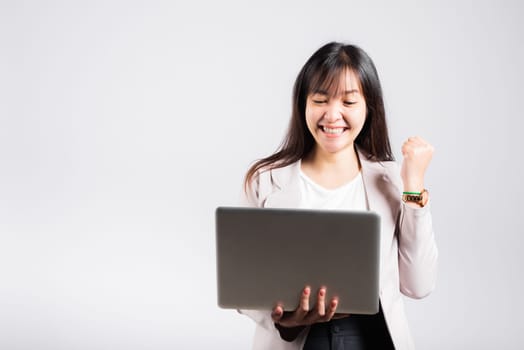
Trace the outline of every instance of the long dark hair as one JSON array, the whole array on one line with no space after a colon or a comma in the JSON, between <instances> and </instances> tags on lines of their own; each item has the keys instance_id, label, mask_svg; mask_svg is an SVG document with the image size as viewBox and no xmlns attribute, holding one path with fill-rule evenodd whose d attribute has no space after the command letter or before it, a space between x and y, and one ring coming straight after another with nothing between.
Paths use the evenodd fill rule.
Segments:
<instances>
[{"instance_id":1,"label":"long dark hair","mask_svg":"<svg viewBox=\"0 0 524 350\"><path fill-rule=\"evenodd\" d=\"M305 157L314 147L315 141L306 124L305 115L307 96L314 91L330 91L336 86L346 70L353 71L360 83L366 104L367 112L365 123L361 131L355 140L355 144L366 154L369 159L376 161L386 161L394 159L391 149L388 135L382 91L377 71L373 62L366 52L354 45L347 45L335 42L331 42L318 49L308 60L299 73L294 85L293 94L291 119L287 133L278 150L273 154L265 158L260 159L253 164L248 171L245 178L245 186L249 186L255 173L262 169L273 169L287 166Z\"/></svg>"}]
</instances>

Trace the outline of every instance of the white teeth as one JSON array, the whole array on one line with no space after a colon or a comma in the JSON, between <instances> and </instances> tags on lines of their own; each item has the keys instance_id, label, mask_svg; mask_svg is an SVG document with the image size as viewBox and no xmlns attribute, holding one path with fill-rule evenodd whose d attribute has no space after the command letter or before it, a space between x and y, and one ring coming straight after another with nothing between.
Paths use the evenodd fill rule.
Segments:
<instances>
[{"instance_id":1,"label":"white teeth","mask_svg":"<svg viewBox=\"0 0 524 350\"><path fill-rule=\"evenodd\" d=\"M330 128L323 126L322 125L322 130L327 133L332 134L341 134L344 130L344 128Z\"/></svg>"}]
</instances>

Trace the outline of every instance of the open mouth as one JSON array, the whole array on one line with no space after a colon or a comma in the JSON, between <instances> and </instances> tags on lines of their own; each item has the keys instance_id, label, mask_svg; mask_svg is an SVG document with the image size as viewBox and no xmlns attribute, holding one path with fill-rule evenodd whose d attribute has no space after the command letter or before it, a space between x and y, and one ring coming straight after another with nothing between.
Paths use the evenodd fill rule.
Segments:
<instances>
[{"instance_id":1,"label":"open mouth","mask_svg":"<svg viewBox=\"0 0 524 350\"><path fill-rule=\"evenodd\" d=\"M332 128L324 126L319 126L320 129L325 133L331 135L339 135L341 134L349 128L345 127L336 127Z\"/></svg>"}]
</instances>

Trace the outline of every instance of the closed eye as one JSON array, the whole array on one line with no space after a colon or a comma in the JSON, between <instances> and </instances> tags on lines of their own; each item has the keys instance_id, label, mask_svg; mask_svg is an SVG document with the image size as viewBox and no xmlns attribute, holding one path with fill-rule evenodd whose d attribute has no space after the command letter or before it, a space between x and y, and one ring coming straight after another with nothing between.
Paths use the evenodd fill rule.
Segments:
<instances>
[{"instance_id":1,"label":"closed eye","mask_svg":"<svg viewBox=\"0 0 524 350\"><path fill-rule=\"evenodd\" d=\"M313 100L312 99L313 103L319 104L323 104L328 102L325 100Z\"/></svg>"},{"instance_id":2,"label":"closed eye","mask_svg":"<svg viewBox=\"0 0 524 350\"><path fill-rule=\"evenodd\" d=\"M344 104L347 105L352 105L357 103L358 102L348 101L344 101Z\"/></svg>"}]
</instances>

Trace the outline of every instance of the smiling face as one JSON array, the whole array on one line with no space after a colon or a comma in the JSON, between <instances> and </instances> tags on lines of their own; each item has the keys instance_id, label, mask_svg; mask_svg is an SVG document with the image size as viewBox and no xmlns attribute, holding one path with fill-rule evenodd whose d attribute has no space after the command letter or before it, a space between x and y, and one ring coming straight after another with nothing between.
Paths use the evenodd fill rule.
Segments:
<instances>
[{"instance_id":1,"label":"smiling face","mask_svg":"<svg viewBox=\"0 0 524 350\"><path fill-rule=\"evenodd\" d=\"M314 151L321 154L331 155L353 149L354 142L362 129L366 118L366 104L359 81L353 71L346 70L332 88L320 89L313 91L307 96L306 107L306 124L316 142Z\"/></svg>"}]
</instances>

